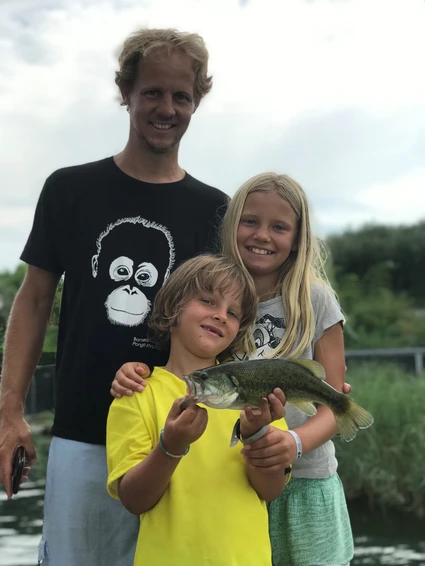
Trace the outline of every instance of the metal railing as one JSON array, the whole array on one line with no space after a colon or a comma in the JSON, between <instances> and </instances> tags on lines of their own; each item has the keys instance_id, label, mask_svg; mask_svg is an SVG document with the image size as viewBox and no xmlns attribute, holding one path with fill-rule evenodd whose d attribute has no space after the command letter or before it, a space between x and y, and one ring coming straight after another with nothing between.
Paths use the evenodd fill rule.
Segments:
<instances>
[{"instance_id":1,"label":"metal railing","mask_svg":"<svg viewBox=\"0 0 425 566\"><path fill-rule=\"evenodd\" d=\"M350 360L363 361L384 361L396 363L401 366L407 371L411 373L415 373L418 376L423 375L424 369L425 347L412 347L410 348L369 349L357 350L347 350L345 351L348 366L350 364Z\"/></svg>"},{"instance_id":2,"label":"metal railing","mask_svg":"<svg viewBox=\"0 0 425 566\"><path fill-rule=\"evenodd\" d=\"M26 400L25 407L25 413L29 415L43 412L53 410L54 406L54 387L55 365L41 365L36 368Z\"/></svg>"},{"instance_id":3,"label":"metal railing","mask_svg":"<svg viewBox=\"0 0 425 566\"><path fill-rule=\"evenodd\" d=\"M346 357L348 369L350 369L359 362L384 361L398 364L406 371L417 375L425 377L425 347L418 347L414 348L404 348L349 350L346 351ZM54 405L54 383L55 365L39 365L36 369L28 394L25 406L25 411L27 415L34 414L53 409Z\"/></svg>"}]
</instances>

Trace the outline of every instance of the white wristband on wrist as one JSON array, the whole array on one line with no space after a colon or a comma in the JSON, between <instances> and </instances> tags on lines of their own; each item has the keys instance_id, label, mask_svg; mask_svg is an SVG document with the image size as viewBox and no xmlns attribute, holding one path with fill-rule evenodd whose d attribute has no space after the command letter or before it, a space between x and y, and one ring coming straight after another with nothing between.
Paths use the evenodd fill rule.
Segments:
<instances>
[{"instance_id":1,"label":"white wristband on wrist","mask_svg":"<svg viewBox=\"0 0 425 566\"><path fill-rule=\"evenodd\" d=\"M302 448L302 444L301 440L299 436L295 431L291 430L287 430L288 433L291 434L295 441L296 445L297 454L296 459L302 458L301 457L303 452Z\"/></svg>"}]
</instances>

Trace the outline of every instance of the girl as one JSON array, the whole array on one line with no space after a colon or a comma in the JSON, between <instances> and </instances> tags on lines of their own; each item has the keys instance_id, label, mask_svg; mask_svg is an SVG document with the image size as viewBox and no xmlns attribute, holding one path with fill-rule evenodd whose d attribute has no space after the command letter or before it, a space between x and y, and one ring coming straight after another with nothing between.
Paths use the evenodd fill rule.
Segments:
<instances>
[{"instance_id":1,"label":"girl","mask_svg":"<svg viewBox=\"0 0 425 566\"><path fill-rule=\"evenodd\" d=\"M343 388L345 368L342 325L344 318L325 273L319 243L312 235L309 208L306 196L300 185L288 176L271 173L264 173L250 179L236 192L227 209L222 228L222 243L224 255L245 268L253 278L260 301L254 335L256 350L250 357L285 357L314 359L324 366L329 384L339 390ZM272 545L274 566L312 566L345 565L352 559L354 551L350 523L342 484L336 472L337 468L334 446L330 439L336 434L335 418L327 407L319 405L316 417L310 417L288 404L286 418L290 430L285 435L285 464L293 464L292 480L283 494L269 505L269 528ZM244 360L244 352L236 356Z\"/></svg>"},{"instance_id":2,"label":"girl","mask_svg":"<svg viewBox=\"0 0 425 566\"><path fill-rule=\"evenodd\" d=\"M224 254L246 270L252 276L260 300L254 333L256 351L248 357L285 357L314 359L324 366L328 383L339 390L343 390L345 369L342 325L344 318L324 270L319 241L312 236L309 207L306 196L300 185L288 176L265 172L250 179L236 192L229 205L223 221L222 242ZM285 433L284 452L285 465L293 464L292 479L281 496L269 505L269 529L273 552L273 566L336 566L349 564L354 552L350 523L342 484L336 472L337 468L334 446L330 439L336 434L336 421L328 408L319 405L316 416L310 418L287 403L286 419L290 430ZM150 373L138 363L128 363L117 374L112 389L114 395L131 394L131 389L143 388L145 382L140 377ZM245 352L237 352L235 358L247 359Z\"/></svg>"}]
</instances>

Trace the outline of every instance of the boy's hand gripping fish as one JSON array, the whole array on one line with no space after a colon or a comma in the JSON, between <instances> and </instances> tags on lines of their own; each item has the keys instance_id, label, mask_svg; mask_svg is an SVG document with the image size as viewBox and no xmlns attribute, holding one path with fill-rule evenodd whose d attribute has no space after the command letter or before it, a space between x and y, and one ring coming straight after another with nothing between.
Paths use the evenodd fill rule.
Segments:
<instances>
[{"instance_id":1,"label":"boy's hand gripping fish","mask_svg":"<svg viewBox=\"0 0 425 566\"><path fill-rule=\"evenodd\" d=\"M195 371L183 378L187 385L189 398L181 404L183 409L189 405L200 402L212 408L241 410L248 405L255 408L259 406L260 401L278 387L285 393L288 402L308 415L313 416L317 412L313 402L325 405L333 411L336 420L338 431L346 441L351 441L356 435L358 429L368 428L373 422L372 415L346 396L335 389L324 381L326 376L323 367L315 361L303 360L262 359L239 362L230 362Z\"/></svg>"}]
</instances>

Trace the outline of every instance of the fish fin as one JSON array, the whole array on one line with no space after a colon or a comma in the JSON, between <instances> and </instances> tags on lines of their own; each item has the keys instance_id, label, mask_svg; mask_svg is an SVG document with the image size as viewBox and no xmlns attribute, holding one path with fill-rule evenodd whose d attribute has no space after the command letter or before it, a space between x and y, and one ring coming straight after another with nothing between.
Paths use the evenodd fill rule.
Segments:
<instances>
[{"instance_id":1,"label":"fish fin","mask_svg":"<svg viewBox=\"0 0 425 566\"><path fill-rule=\"evenodd\" d=\"M338 431L344 439L348 442L354 439L359 428L360 429L364 429L369 427L373 424L374 420L373 416L367 411L350 399L349 400L348 409L342 414L335 414L335 417L337 424Z\"/></svg>"},{"instance_id":2,"label":"fish fin","mask_svg":"<svg viewBox=\"0 0 425 566\"><path fill-rule=\"evenodd\" d=\"M287 360L302 366L309 370L313 375L322 380L325 380L326 376L325 371L322 365L317 362L313 360L303 359L296 359L292 360Z\"/></svg>"},{"instance_id":3,"label":"fish fin","mask_svg":"<svg viewBox=\"0 0 425 566\"><path fill-rule=\"evenodd\" d=\"M303 400L291 400L287 402L289 403L296 408L303 412L309 416L313 416L316 415L317 411L316 407L311 402Z\"/></svg>"},{"instance_id":4,"label":"fish fin","mask_svg":"<svg viewBox=\"0 0 425 566\"><path fill-rule=\"evenodd\" d=\"M230 447L232 447L236 445L239 441L240 421L239 417L236 421L232 431L230 443Z\"/></svg>"}]
</instances>

